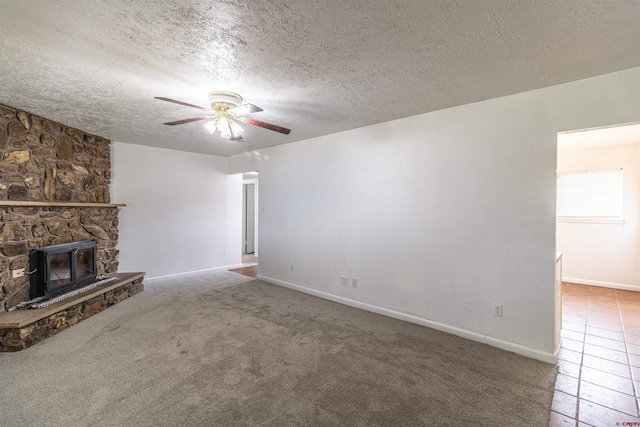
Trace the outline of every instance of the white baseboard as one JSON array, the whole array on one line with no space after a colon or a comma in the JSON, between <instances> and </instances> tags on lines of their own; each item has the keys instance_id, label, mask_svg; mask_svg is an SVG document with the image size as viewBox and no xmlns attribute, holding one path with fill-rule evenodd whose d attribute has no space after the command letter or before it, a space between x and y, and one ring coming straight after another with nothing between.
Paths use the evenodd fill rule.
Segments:
<instances>
[{"instance_id":1,"label":"white baseboard","mask_svg":"<svg viewBox=\"0 0 640 427\"><path fill-rule=\"evenodd\" d=\"M640 292L640 287L632 285L598 281L567 277L563 276L562 281L572 283L587 285L603 287L623 290Z\"/></svg>"},{"instance_id":2,"label":"white baseboard","mask_svg":"<svg viewBox=\"0 0 640 427\"><path fill-rule=\"evenodd\" d=\"M150 277L144 279L145 283L151 282L152 281L161 279L172 278L194 274L199 273L207 272L211 272L230 269L243 267L243 264L235 264L233 265L223 266L206 269L184 272L166 275Z\"/></svg>"},{"instance_id":3,"label":"white baseboard","mask_svg":"<svg viewBox=\"0 0 640 427\"><path fill-rule=\"evenodd\" d=\"M552 364L557 363L556 354L539 351L517 344L450 326L393 310L338 296L269 277L258 275L257 279L270 283L288 288L339 303L390 317L428 327L475 341L482 342L495 347L541 361Z\"/></svg>"}]
</instances>

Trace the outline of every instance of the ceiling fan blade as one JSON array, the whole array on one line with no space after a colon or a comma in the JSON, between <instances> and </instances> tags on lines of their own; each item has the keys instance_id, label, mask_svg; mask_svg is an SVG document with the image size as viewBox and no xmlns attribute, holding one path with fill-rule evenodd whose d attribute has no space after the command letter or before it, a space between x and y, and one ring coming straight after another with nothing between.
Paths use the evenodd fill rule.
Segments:
<instances>
[{"instance_id":1,"label":"ceiling fan blade","mask_svg":"<svg viewBox=\"0 0 640 427\"><path fill-rule=\"evenodd\" d=\"M247 104L240 105L240 106L229 109L228 112L234 115L239 116L247 114L259 112L263 111L262 109L252 104L247 103Z\"/></svg>"},{"instance_id":2,"label":"ceiling fan blade","mask_svg":"<svg viewBox=\"0 0 640 427\"><path fill-rule=\"evenodd\" d=\"M182 124L198 121L202 120L211 119L211 117L195 117L193 118L185 119L181 120L163 123L163 124L172 126Z\"/></svg>"},{"instance_id":3,"label":"ceiling fan blade","mask_svg":"<svg viewBox=\"0 0 640 427\"><path fill-rule=\"evenodd\" d=\"M207 108L198 106L196 105L190 104L175 100L163 97L153 97L156 99L162 100L168 102L177 104L190 107L199 109L205 111L211 111L211 108Z\"/></svg>"},{"instance_id":4,"label":"ceiling fan blade","mask_svg":"<svg viewBox=\"0 0 640 427\"><path fill-rule=\"evenodd\" d=\"M260 121L249 118L241 117L234 118L247 124L264 128L270 130L278 132L284 134L288 134L292 131L286 128L275 125Z\"/></svg>"}]
</instances>

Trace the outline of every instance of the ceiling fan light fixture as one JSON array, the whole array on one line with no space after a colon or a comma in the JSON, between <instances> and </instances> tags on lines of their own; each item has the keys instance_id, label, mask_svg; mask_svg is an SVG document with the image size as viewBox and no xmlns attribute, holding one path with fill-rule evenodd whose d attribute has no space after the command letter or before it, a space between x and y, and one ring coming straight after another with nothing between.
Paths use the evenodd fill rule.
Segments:
<instances>
[{"instance_id":1,"label":"ceiling fan light fixture","mask_svg":"<svg viewBox=\"0 0 640 427\"><path fill-rule=\"evenodd\" d=\"M216 130L216 124L214 120L211 120L204 124L204 127L208 130L210 134L213 134Z\"/></svg>"},{"instance_id":2,"label":"ceiling fan light fixture","mask_svg":"<svg viewBox=\"0 0 640 427\"><path fill-rule=\"evenodd\" d=\"M229 123L231 131L233 134L233 135L237 136L241 135L244 131L244 129L235 122L233 120L229 120Z\"/></svg>"},{"instance_id":3,"label":"ceiling fan light fixture","mask_svg":"<svg viewBox=\"0 0 640 427\"><path fill-rule=\"evenodd\" d=\"M231 129L228 120L225 118L221 118L217 121L216 126L222 136L224 134L227 135L231 133Z\"/></svg>"},{"instance_id":4,"label":"ceiling fan light fixture","mask_svg":"<svg viewBox=\"0 0 640 427\"><path fill-rule=\"evenodd\" d=\"M227 117L221 117L216 123L215 128L220 132L220 136L226 139L234 140L243 139L239 136L245 131L233 121Z\"/></svg>"}]
</instances>

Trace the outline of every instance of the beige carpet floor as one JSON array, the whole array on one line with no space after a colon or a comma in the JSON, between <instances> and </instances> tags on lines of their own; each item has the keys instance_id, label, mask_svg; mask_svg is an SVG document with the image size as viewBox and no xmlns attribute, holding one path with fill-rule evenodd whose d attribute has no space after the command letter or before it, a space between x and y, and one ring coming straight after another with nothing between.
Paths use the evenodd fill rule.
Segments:
<instances>
[{"instance_id":1,"label":"beige carpet floor","mask_svg":"<svg viewBox=\"0 0 640 427\"><path fill-rule=\"evenodd\" d=\"M355 309L228 272L205 273L147 284L145 291L23 352L0 354L0 426L418 426L548 426L556 367L481 344L401 321Z\"/></svg>"}]
</instances>

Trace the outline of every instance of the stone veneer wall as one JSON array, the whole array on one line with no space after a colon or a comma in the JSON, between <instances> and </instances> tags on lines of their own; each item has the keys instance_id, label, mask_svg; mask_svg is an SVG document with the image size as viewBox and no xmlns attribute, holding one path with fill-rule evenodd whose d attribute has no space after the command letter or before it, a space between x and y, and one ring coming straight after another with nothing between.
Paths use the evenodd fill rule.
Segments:
<instances>
[{"instance_id":1,"label":"stone veneer wall","mask_svg":"<svg viewBox=\"0 0 640 427\"><path fill-rule=\"evenodd\" d=\"M110 141L11 107L0 105L0 201L33 201L110 203L109 185L111 176ZM12 270L23 268L28 269L28 251L33 248L94 238L98 247L98 274L117 272L118 265L118 228L117 207L12 207L0 206L0 312L28 298L28 277L12 279Z\"/></svg>"}]
</instances>

